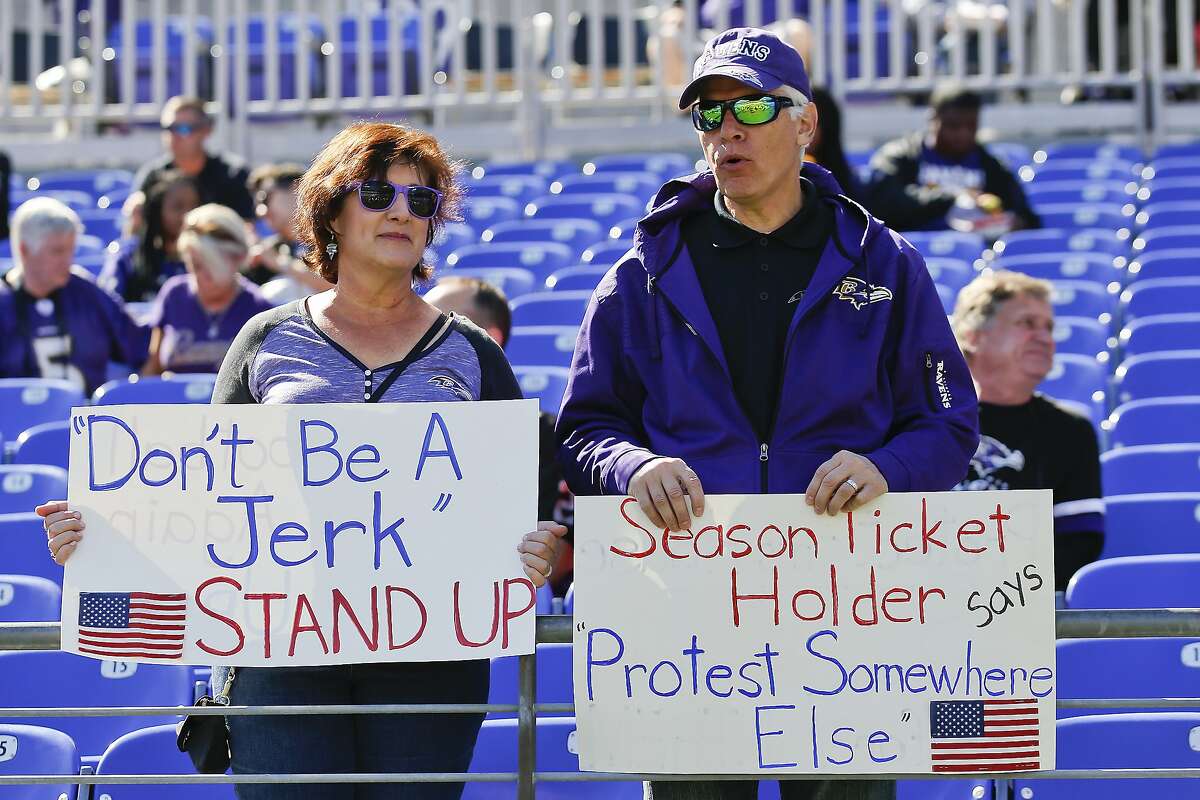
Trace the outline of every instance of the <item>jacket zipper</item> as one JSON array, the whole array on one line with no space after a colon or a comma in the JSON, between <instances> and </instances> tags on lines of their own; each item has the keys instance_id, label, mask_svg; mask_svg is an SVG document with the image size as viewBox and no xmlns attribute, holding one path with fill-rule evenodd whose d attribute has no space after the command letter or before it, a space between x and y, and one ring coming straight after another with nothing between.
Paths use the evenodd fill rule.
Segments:
<instances>
[{"instance_id":1,"label":"jacket zipper","mask_svg":"<svg viewBox=\"0 0 1200 800\"><path fill-rule=\"evenodd\" d=\"M924 354L926 375L924 381L924 387L928 408L932 410L935 406L932 387L933 375L933 362L931 353L927 352Z\"/></svg>"}]
</instances>

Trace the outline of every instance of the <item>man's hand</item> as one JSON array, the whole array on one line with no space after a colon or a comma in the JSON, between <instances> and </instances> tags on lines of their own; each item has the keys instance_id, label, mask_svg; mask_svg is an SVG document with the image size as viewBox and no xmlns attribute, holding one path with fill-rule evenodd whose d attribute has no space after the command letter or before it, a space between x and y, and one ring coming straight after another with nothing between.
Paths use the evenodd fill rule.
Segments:
<instances>
[{"instance_id":1,"label":"man's hand","mask_svg":"<svg viewBox=\"0 0 1200 800\"><path fill-rule=\"evenodd\" d=\"M845 450L841 450L817 469L806 491L806 502L819 514L827 513L832 517L843 511L854 510L884 494L889 490L886 480L873 463L867 457Z\"/></svg>"},{"instance_id":2,"label":"man's hand","mask_svg":"<svg viewBox=\"0 0 1200 800\"><path fill-rule=\"evenodd\" d=\"M699 477L684 461L674 458L660 458L646 463L631 477L628 488L628 494L637 499L643 512L654 525L674 531L686 530L691 523L688 504L685 500L685 496L690 499L691 513L698 517L704 513L704 493Z\"/></svg>"}]
</instances>

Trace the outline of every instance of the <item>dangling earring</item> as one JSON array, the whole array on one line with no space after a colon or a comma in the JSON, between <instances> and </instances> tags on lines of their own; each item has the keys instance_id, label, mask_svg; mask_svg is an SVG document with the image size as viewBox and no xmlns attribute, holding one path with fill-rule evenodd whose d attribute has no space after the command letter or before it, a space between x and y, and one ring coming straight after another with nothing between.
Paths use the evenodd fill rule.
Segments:
<instances>
[{"instance_id":1,"label":"dangling earring","mask_svg":"<svg viewBox=\"0 0 1200 800\"><path fill-rule=\"evenodd\" d=\"M335 258L338 252L338 245L336 240L330 240L325 247L325 251L329 259L331 260Z\"/></svg>"}]
</instances>

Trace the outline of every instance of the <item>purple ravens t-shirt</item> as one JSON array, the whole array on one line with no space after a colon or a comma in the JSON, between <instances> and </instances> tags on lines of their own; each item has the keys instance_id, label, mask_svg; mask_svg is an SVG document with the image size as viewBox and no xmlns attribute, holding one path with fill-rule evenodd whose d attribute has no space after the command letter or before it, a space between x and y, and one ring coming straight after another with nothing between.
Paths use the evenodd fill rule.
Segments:
<instances>
[{"instance_id":1,"label":"purple ravens t-shirt","mask_svg":"<svg viewBox=\"0 0 1200 800\"><path fill-rule=\"evenodd\" d=\"M240 290L230 305L222 312L212 313L203 309L187 275L179 275L166 281L157 296L148 324L162 330L159 357L162 370L183 373L217 373L230 345L249 318L273 307L253 284L239 275L237 279Z\"/></svg>"},{"instance_id":2,"label":"purple ravens t-shirt","mask_svg":"<svg viewBox=\"0 0 1200 800\"><path fill-rule=\"evenodd\" d=\"M984 189L985 177L981 153L978 147L961 160L952 160L942 157L934 150L926 145L921 148L918 165L917 181L920 186L937 187L947 192L956 194L964 190L972 189L981 191ZM943 230L949 227L945 218L939 218L924 228L930 230Z\"/></svg>"}]
</instances>

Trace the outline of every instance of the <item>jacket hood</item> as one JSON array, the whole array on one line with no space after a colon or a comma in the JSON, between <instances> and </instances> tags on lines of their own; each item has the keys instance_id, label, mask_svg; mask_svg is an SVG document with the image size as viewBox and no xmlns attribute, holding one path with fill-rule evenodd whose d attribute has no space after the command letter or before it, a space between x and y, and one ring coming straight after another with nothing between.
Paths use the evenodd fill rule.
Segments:
<instances>
[{"instance_id":1,"label":"jacket hood","mask_svg":"<svg viewBox=\"0 0 1200 800\"><path fill-rule=\"evenodd\" d=\"M634 235L634 249L649 276L656 277L667 270L678 254L680 241L678 223L681 219L710 205L717 190L715 177L711 170L671 179L657 193L646 216L639 222ZM868 244L885 229L883 223L872 215L861 205L844 195L838 182L828 170L812 162L805 162L800 173L816 187L819 200L832 206L835 213L834 237L836 245L851 263L863 263Z\"/></svg>"}]
</instances>

